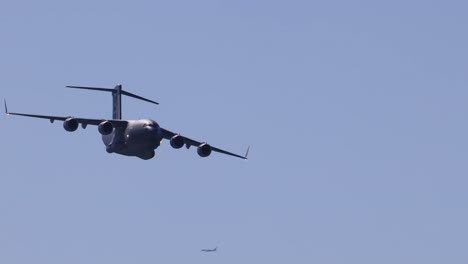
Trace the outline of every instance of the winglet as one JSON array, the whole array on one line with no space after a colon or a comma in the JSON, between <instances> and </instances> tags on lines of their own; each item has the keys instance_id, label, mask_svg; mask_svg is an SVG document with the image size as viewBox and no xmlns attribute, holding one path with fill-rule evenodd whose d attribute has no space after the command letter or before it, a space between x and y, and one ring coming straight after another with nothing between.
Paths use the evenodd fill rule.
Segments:
<instances>
[{"instance_id":1,"label":"winglet","mask_svg":"<svg viewBox=\"0 0 468 264\"><path fill-rule=\"evenodd\" d=\"M249 145L245 154L244 159L247 160L248 158L248 156L250 147Z\"/></svg>"},{"instance_id":2,"label":"winglet","mask_svg":"<svg viewBox=\"0 0 468 264\"><path fill-rule=\"evenodd\" d=\"M5 115L6 113L8 116L9 113L7 107L6 99L4 99Z\"/></svg>"}]
</instances>

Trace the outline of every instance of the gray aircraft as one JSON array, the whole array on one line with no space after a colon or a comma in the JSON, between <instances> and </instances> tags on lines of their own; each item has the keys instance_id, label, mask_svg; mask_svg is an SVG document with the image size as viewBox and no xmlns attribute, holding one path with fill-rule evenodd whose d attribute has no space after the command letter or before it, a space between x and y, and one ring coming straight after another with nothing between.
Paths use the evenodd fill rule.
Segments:
<instances>
[{"instance_id":1,"label":"gray aircraft","mask_svg":"<svg viewBox=\"0 0 468 264\"><path fill-rule=\"evenodd\" d=\"M187 149L193 146L197 147L197 152L200 157L208 157L213 151L247 160L248 150L244 156L238 155L212 146L205 142L200 142L170 131L159 126L157 122L151 119L129 120L122 120L122 111L121 96L124 95L155 104L159 103L123 90L120 84L113 89L109 88L86 87L80 86L65 86L71 88L111 92L113 100L113 114L112 119L98 119L80 118L69 116L56 116L29 114L8 112L7 105L5 99L5 113L8 115L14 115L38 118L47 119L52 123L56 120L63 121L63 126L66 131L71 132L76 131L80 124L84 130L89 125L95 125L102 136L102 140L106 147L107 153L115 153L128 156L135 156L145 160L152 159L155 155L155 149L159 147L162 139L168 139L172 148L179 149L185 145Z\"/></svg>"},{"instance_id":2,"label":"gray aircraft","mask_svg":"<svg viewBox=\"0 0 468 264\"><path fill-rule=\"evenodd\" d=\"M213 248L215 249L203 249L200 251L205 252L213 252L217 251L217 247Z\"/></svg>"}]
</instances>

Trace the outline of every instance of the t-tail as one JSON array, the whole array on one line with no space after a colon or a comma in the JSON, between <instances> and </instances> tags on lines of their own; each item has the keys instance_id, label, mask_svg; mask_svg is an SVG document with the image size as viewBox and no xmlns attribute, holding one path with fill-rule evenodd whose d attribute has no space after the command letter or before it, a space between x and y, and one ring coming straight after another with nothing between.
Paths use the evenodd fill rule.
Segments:
<instances>
[{"instance_id":1,"label":"t-tail","mask_svg":"<svg viewBox=\"0 0 468 264\"><path fill-rule=\"evenodd\" d=\"M113 102L112 117L114 120L118 120L122 119L122 101L121 96L124 95L138 99L155 104L159 104L159 103L131 93L126 91L122 90L122 85L118 83L113 89L111 88L86 87L82 86L65 86L68 88L84 89L88 90L92 90L110 92L112 93Z\"/></svg>"}]
</instances>

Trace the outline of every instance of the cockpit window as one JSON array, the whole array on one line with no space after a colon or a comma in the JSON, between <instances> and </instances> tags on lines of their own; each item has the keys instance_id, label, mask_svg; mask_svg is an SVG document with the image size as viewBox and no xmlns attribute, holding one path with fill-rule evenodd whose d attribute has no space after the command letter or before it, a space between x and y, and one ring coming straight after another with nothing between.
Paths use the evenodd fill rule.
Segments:
<instances>
[{"instance_id":1,"label":"cockpit window","mask_svg":"<svg viewBox=\"0 0 468 264\"><path fill-rule=\"evenodd\" d=\"M156 121L151 120L141 120L141 123L142 127L160 128L159 127L158 123L154 122Z\"/></svg>"}]
</instances>

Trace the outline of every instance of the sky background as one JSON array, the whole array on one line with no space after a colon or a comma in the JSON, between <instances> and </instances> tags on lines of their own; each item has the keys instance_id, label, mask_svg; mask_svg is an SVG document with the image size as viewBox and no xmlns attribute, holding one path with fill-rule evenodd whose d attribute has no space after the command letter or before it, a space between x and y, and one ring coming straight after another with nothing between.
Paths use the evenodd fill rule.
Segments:
<instances>
[{"instance_id":1,"label":"sky background","mask_svg":"<svg viewBox=\"0 0 468 264\"><path fill-rule=\"evenodd\" d=\"M4 1L0 1L0 96L8 100L9 111L94 118L111 118L111 96L105 93L64 89L65 84L111 87L120 82L126 90L162 103L156 106L130 98L123 98L123 118L154 118L162 127L240 154L251 144L248 162L218 154L200 159L194 149L173 150L166 141L157 150L156 157L149 161L107 153L95 126L67 133L59 122L10 116L0 116L0 263L74 264L83 263L359 263L468 263L468 154L468 56L467 1L48 1ZM200 249L218 246L218 253L201 253Z\"/></svg>"}]
</instances>

